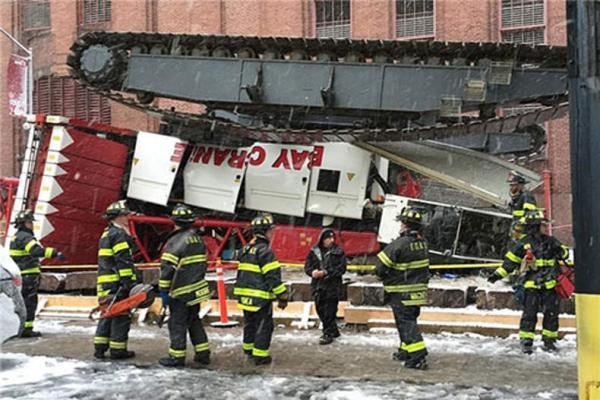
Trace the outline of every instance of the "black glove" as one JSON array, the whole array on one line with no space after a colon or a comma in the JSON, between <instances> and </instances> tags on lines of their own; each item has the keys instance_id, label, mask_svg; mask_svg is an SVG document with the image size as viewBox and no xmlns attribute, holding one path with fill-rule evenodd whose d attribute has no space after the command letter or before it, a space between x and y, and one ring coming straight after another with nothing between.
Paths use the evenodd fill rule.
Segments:
<instances>
[{"instance_id":1,"label":"black glove","mask_svg":"<svg viewBox=\"0 0 600 400\"><path fill-rule=\"evenodd\" d=\"M56 256L59 261L61 261L61 262L66 260L66 256L62 252L58 252Z\"/></svg>"},{"instance_id":2,"label":"black glove","mask_svg":"<svg viewBox=\"0 0 600 400\"><path fill-rule=\"evenodd\" d=\"M283 310L287 307L288 303L288 298L287 294L285 294L283 295L278 297L278 301L277 306L279 309Z\"/></svg>"},{"instance_id":3,"label":"black glove","mask_svg":"<svg viewBox=\"0 0 600 400\"><path fill-rule=\"evenodd\" d=\"M492 284L493 284L499 280L501 279L501 277L494 273L495 274L490 275L487 279L488 282Z\"/></svg>"}]
</instances>

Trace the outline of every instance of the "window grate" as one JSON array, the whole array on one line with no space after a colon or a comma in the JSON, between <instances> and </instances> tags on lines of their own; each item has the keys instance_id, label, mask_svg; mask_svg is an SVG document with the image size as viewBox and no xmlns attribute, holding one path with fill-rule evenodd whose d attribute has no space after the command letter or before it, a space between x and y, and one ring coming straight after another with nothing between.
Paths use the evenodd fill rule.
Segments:
<instances>
[{"instance_id":1,"label":"window grate","mask_svg":"<svg viewBox=\"0 0 600 400\"><path fill-rule=\"evenodd\" d=\"M49 0L23 0L20 4L21 26L22 32L49 30L51 26L50 15L50 4Z\"/></svg>"},{"instance_id":2,"label":"window grate","mask_svg":"<svg viewBox=\"0 0 600 400\"><path fill-rule=\"evenodd\" d=\"M434 36L434 0L396 0L396 38L422 37L429 37Z\"/></svg>"},{"instance_id":3,"label":"window grate","mask_svg":"<svg viewBox=\"0 0 600 400\"><path fill-rule=\"evenodd\" d=\"M544 0L502 0L502 28L511 28L538 25L544 25Z\"/></svg>"},{"instance_id":4,"label":"window grate","mask_svg":"<svg viewBox=\"0 0 600 400\"><path fill-rule=\"evenodd\" d=\"M315 0L316 14L316 37L327 38L325 37L336 38L349 38L351 34L351 15L350 0Z\"/></svg>"},{"instance_id":5,"label":"window grate","mask_svg":"<svg viewBox=\"0 0 600 400\"><path fill-rule=\"evenodd\" d=\"M64 117L82 119L87 121L111 124L111 108L109 100L91 91L80 85L73 79L69 77L60 77L46 76L38 79L35 84L34 101L34 109L36 113L66 116Z\"/></svg>"},{"instance_id":6,"label":"window grate","mask_svg":"<svg viewBox=\"0 0 600 400\"><path fill-rule=\"evenodd\" d=\"M543 44L545 41L544 28L538 28L540 29L518 31L514 31L502 32L502 42L534 45L539 44Z\"/></svg>"},{"instance_id":7,"label":"window grate","mask_svg":"<svg viewBox=\"0 0 600 400\"><path fill-rule=\"evenodd\" d=\"M501 32L503 42L526 44L543 44L545 41L544 0L502 0Z\"/></svg>"},{"instance_id":8,"label":"window grate","mask_svg":"<svg viewBox=\"0 0 600 400\"><path fill-rule=\"evenodd\" d=\"M90 25L102 23L111 21L111 0L82 0L82 11L83 13L81 21L82 21L83 25Z\"/></svg>"}]
</instances>

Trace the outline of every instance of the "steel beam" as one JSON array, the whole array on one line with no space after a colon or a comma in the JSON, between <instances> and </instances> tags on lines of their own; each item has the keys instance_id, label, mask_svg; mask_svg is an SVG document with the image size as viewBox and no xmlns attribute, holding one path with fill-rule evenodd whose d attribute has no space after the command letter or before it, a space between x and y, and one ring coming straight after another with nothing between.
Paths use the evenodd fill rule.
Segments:
<instances>
[{"instance_id":1,"label":"steel beam","mask_svg":"<svg viewBox=\"0 0 600 400\"><path fill-rule=\"evenodd\" d=\"M212 103L220 107L240 105L260 105L263 111L266 107L300 107L395 112L420 113L439 110L443 98L456 98L462 100L462 111L475 110L482 104L503 104L561 95L567 92L566 71L553 69L514 69L510 85L486 85L480 101L466 101L473 98L473 80L485 83L490 77L490 67L354 63L338 63L307 61L273 60L133 54L128 63L127 77L122 90L134 92L149 92L158 96L202 103Z\"/></svg>"}]
</instances>

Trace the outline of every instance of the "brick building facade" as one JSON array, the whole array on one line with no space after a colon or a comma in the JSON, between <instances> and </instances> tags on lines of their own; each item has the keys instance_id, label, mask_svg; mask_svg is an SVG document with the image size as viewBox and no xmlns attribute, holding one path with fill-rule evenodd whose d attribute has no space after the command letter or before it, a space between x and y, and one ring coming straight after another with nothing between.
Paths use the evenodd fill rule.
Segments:
<instances>
[{"instance_id":1,"label":"brick building facade","mask_svg":"<svg viewBox=\"0 0 600 400\"><path fill-rule=\"evenodd\" d=\"M98 120L133 129L156 130L158 122L151 117L117 104L112 104L81 88L69 78L65 62L70 46L79 34L88 30L145 31L274 36L328 36L401 40L420 39L433 39L441 41L475 41L485 42L508 41L566 45L565 0L11 0L0 1L0 25L33 48L35 61L36 97L36 110ZM570 184L568 118L547 123L549 147L542 168L550 169L553 179L552 210L559 237L570 240L571 203ZM0 175L17 175L18 163L16 158L22 145L24 135L13 122L4 105L0 107ZM0 42L0 66L6 65L12 46L4 37ZM6 99L5 84L0 86L0 98ZM5 67L0 67L0 81L5 82Z\"/></svg>"}]
</instances>

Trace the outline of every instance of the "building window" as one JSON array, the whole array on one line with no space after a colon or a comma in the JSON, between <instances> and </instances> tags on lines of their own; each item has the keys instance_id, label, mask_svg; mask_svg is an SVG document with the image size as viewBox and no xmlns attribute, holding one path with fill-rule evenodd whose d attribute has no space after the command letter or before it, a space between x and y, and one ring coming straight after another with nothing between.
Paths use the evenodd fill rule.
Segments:
<instances>
[{"instance_id":1,"label":"building window","mask_svg":"<svg viewBox=\"0 0 600 400\"><path fill-rule=\"evenodd\" d=\"M545 40L544 0L502 0L501 21L501 31L502 41L507 42L525 44L543 44Z\"/></svg>"},{"instance_id":2,"label":"building window","mask_svg":"<svg viewBox=\"0 0 600 400\"><path fill-rule=\"evenodd\" d=\"M111 0L82 0L81 10L82 10L82 20L83 25L92 25L111 21Z\"/></svg>"},{"instance_id":3,"label":"building window","mask_svg":"<svg viewBox=\"0 0 600 400\"><path fill-rule=\"evenodd\" d=\"M49 0L25 0L20 2L21 26L22 32L26 32L48 30L50 29L50 4Z\"/></svg>"},{"instance_id":4,"label":"building window","mask_svg":"<svg viewBox=\"0 0 600 400\"><path fill-rule=\"evenodd\" d=\"M316 37L345 38L349 38L351 33L351 13L350 0L315 0L316 12Z\"/></svg>"},{"instance_id":5,"label":"building window","mask_svg":"<svg viewBox=\"0 0 600 400\"><path fill-rule=\"evenodd\" d=\"M82 119L91 122L111 124L111 107L108 99L78 84L73 78L67 77L44 76L36 80L34 87L34 109L35 113L65 116L65 117Z\"/></svg>"},{"instance_id":6,"label":"building window","mask_svg":"<svg viewBox=\"0 0 600 400\"><path fill-rule=\"evenodd\" d=\"M434 0L396 0L396 38L432 38L434 35L434 26L435 22L434 15Z\"/></svg>"}]
</instances>

